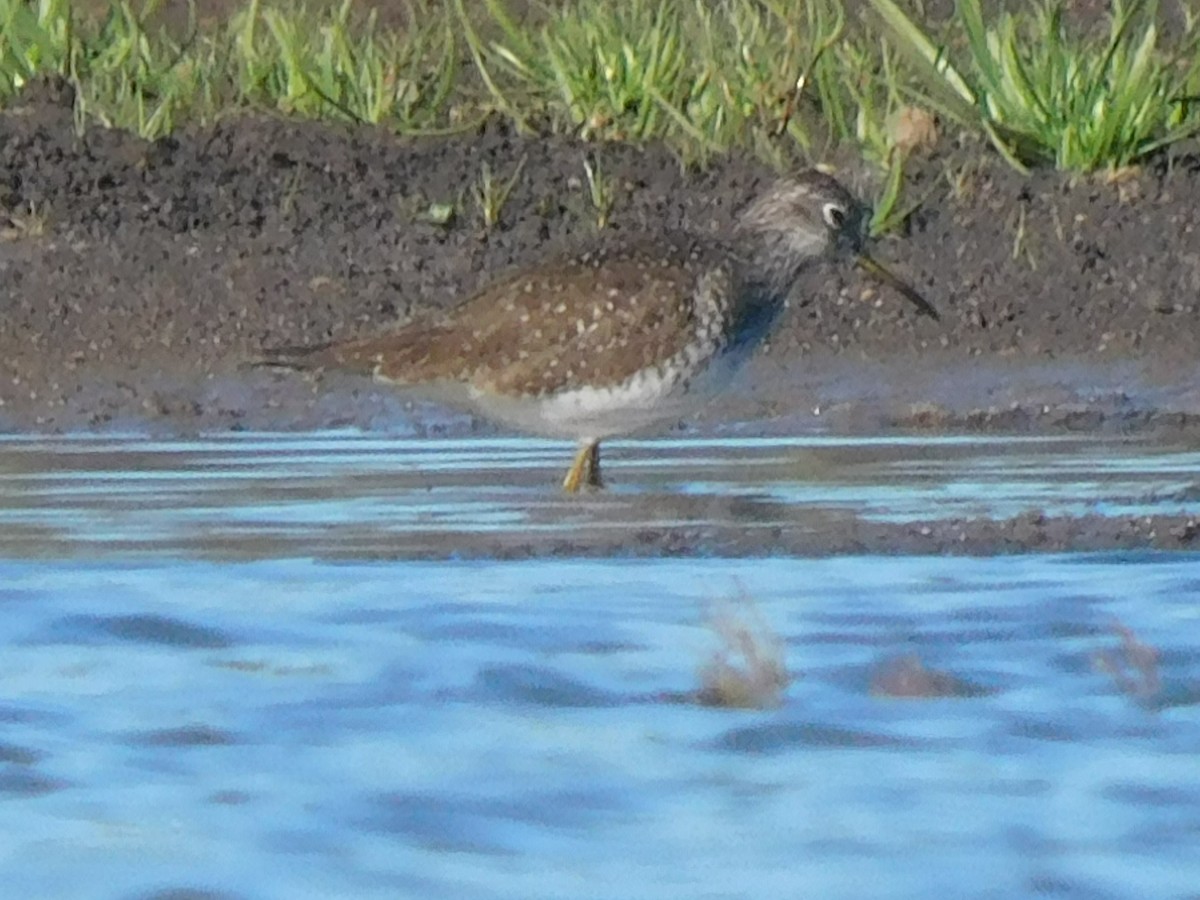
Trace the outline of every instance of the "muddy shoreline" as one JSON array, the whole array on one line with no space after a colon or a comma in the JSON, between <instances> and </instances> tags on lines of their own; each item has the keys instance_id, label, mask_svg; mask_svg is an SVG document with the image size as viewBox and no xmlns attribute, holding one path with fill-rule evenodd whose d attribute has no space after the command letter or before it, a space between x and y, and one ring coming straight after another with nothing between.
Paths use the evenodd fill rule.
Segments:
<instances>
[{"instance_id":1,"label":"muddy shoreline","mask_svg":"<svg viewBox=\"0 0 1200 900\"><path fill-rule=\"evenodd\" d=\"M1200 516L1160 515L1119 518L1100 515L1051 517L1032 512L1006 519L964 518L893 524L847 518L817 530L779 526L766 536L760 531L738 534L736 529L687 528L647 529L611 540L567 538L547 545L528 542L480 547L465 553L458 547L452 555L457 559L477 557L515 559L551 556L568 558L613 556L723 558L919 555L996 556L1030 552L1049 553L1083 552L1200 551ZM450 557L431 548L419 558ZM407 558L414 555L407 549L397 549L394 557ZM381 549L378 558L385 559L392 555Z\"/></svg>"},{"instance_id":2,"label":"muddy shoreline","mask_svg":"<svg viewBox=\"0 0 1200 900\"><path fill-rule=\"evenodd\" d=\"M496 274L597 237L598 227L582 180L585 157L602 166L620 185L606 236L666 227L719 228L770 173L747 159L727 159L706 172L684 172L667 150L519 136L498 125L454 138L406 140L375 130L243 116L155 143L94 127L79 139L63 98L43 89L0 118L0 428L9 433L98 430L185 434L230 430L300 430L340 427L455 435L491 427L349 378L285 376L246 367L263 348L363 334L429 309L448 305ZM1041 171L1025 178L972 148L948 151L911 167L911 193L925 199L903 234L886 239L874 249L940 307L943 321L929 322L852 270L824 267L811 271L767 350L754 359L733 390L685 427L819 430L850 434L890 432L1098 433L1191 438L1200 433L1200 157L1178 152L1114 183ZM810 547L782 541L779 552L958 552L1194 546L1196 529L1185 518L1146 525L1076 519L1033 529L1019 521L940 523L917 537L864 533ZM494 229L484 228L470 191L485 164L495 173L523 172ZM846 165L838 175L867 194L870 173ZM663 554L684 549L666 534L650 544ZM443 204L454 211L444 223L429 214ZM629 545L603 548L604 552L639 552Z\"/></svg>"}]
</instances>

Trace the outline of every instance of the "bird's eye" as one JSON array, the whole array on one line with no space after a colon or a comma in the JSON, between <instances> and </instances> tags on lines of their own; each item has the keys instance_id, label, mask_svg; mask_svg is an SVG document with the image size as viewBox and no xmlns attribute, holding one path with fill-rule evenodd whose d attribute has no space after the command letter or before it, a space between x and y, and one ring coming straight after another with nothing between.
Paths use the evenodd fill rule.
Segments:
<instances>
[{"instance_id":1,"label":"bird's eye","mask_svg":"<svg viewBox=\"0 0 1200 900\"><path fill-rule=\"evenodd\" d=\"M831 229L839 230L844 227L846 220L846 211L843 207L836 203L831 202L825 204L822 208L823 217Z\"/></svg>"}]
</instances>

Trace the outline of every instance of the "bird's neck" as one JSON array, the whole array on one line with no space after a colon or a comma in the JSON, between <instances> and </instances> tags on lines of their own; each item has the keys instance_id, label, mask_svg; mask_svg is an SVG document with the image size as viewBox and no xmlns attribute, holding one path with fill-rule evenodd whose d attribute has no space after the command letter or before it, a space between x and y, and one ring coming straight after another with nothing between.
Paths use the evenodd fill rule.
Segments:
<instances>
[{"instance_id":1,"label":"bird's neck","mask_svg":"<svg viewBox=\"0 0 1200 900\"><path fill-rule=\"evenodd\" d=\"M730 314L731 324L728 351L735 351L739 349L752 350L771 330L785 306L787 294L779 291L775 284L743 277Z\"/></svg>"},{"instance_id":2,"label":"bird's neck","mask_svg":"<svg viewBox=\"0 0 1200 900\"><path fill-rule=\"evenodd\" d=\"M740 263L737 277L739 288L735 293L736 299L731 315L734 325L731 332L735 344L753 346L766 336L779 317L803 269L814 260L815 254L798 253L796 242L785 237L759 234L743 235L735 255Z\"/></svg>"},{"instance_id":3,"label":"bird's neck","mask_svg":"<svg viewBox=\"0 0 1200 900\"><path fill-rule=\"evenodd\" d=\"M742 232L739 236L738 258L742 261L741 281L745 287L744 296L756 306L781 306L789 295L802 270L820 255L820 249L815 243L811 246L794 234L782 232Z\"/></svg>"}]
</instances>

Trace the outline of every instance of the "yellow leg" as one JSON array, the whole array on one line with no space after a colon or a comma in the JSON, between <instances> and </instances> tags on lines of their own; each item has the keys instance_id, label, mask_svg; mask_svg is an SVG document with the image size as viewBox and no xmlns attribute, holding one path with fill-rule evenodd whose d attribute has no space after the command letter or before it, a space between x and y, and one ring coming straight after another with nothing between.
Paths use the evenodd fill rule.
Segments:
<instances>
[{"instance_id":1,"label":"yellow leg","mask_svg":"<svg viewBox=\"0 0 1200 900\"><path fill-rule=\"evenodd\" d=\"M563 490L568 493L576 493L585 488L596 489L603 487L600 470L600 450L598 441L590 441L583 444L580 448L569 471L563 481Z\"/></svg>"}]
</instances>

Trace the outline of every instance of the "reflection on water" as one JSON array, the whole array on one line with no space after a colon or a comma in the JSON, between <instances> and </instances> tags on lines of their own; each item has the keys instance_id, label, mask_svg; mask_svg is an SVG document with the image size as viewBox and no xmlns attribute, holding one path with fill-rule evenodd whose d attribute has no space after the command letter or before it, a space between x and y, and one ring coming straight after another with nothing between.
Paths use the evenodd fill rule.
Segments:
<instances>
[{"instance_id":1,"label":"reflection on water","mask_svg":"<svg viewBox=\"0 0 1200 900\"><path fill-rule=\"evenodd\" d=\"M895 522L964 516L1006 518L1035 508L1048 515L1177 513L1195 508L1200 492L1200 452L1108 440L963 438L921 439L747 438L612 442L605 463L611 490L595 497L566 497L555 489L572 451L566 444L525 439L412 440L329 433L321 436L231 435L200 442L99 438L10 438L0 442L0 553L182 553L219 558L271 558L281 555L446 555L448 547L466 555L488 554L511 542L549 549L566 534L621 539L632 530L684 525L746 532L817 528L836 516Z\"/></svg>"},{"instance_id":2,"label":"reflection on water","mask_svg":"<svg viewBox=\"0 0 1200 900\"><path fill-rule=\"evenodd\" d=\"M186 889L223 897L523 897L1193 896L1200 881L1200 780L1195 773L1200 734L1200 559L1184 554L929 558L367 561L381 534L441 542L529 527L612 528L676 490L737 493L751 502L857 504L873 516L928 515L929 496L997 511L1027 503L1164 509L1189 502L1195 457L1079 442L763 442L627 443L614 452L612 496L568 508L553 490L564 447L530 442L436 445L355 438L251 436L191 444L112 439L10 440L0 452L0 869L5 896L42 898L183 896ZM717 640L704 624L715 602L745 593L780 639L790 680L777 708L735 711L688 703Z\"/></svg>"}]
</instances>

